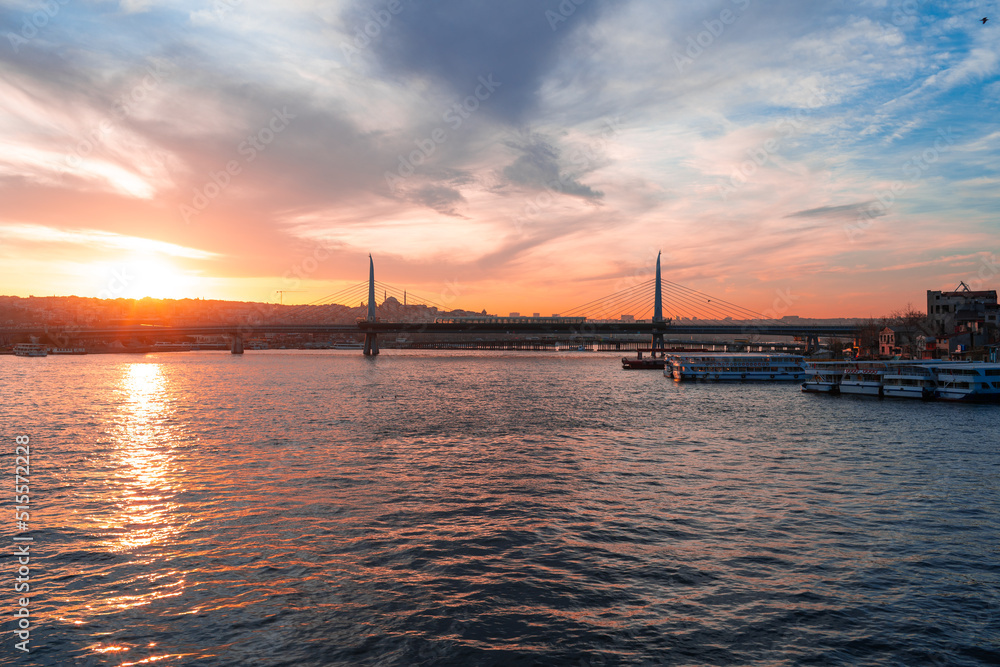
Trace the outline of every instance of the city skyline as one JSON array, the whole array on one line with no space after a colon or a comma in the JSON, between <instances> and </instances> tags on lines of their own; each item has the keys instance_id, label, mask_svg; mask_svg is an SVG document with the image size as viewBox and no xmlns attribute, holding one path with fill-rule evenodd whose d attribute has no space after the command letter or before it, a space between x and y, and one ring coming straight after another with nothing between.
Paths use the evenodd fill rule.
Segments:
<instances>
[{"instance_id":1,"label":"city skyline","mask_svg":"<svg viewBox=\"0 0 1000 667\"><path fill-rule=\"evenodd\" d=\"M960 282L996 288L997 183L999 38L989 17L996 3L861 2L849 8L731 0L691 6L573 0L539 3L299 2L281 9L250 1L204 3L133 1L95 4L7 2L0 6L4 151L0 155L3 294L225 299L251 301L309 302L364 280L371 251L380 279L464 309L553 313L651 278L656 252L663 250L665 278L752 309L806 317L864 317L922 305L927 289L951 289Z\"/></svg>"}]
</instances>

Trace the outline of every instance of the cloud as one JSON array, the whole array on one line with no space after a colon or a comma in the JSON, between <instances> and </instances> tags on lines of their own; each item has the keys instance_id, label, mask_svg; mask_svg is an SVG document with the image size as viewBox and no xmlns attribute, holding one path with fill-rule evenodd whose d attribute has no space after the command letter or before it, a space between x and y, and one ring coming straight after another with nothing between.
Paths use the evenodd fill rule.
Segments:
<instances>
[{"instance_id":1,"label":"cloud","mask_svg":"<svg viewBox=\"0 0 1000 667\"><path fill-rule=\"evenodd\" d=\"M454 95L464 97L473 93L479 77L493 76L502 86L484 107L488 113L515 125L524 122L537 107L538 89L564 43L576 29L582 28L598 18L602 0L589 0L581 4L567 1L562 3L574 9L565 22L558 22L554 29L546 15L547 10L559 13L559 2L531 0L440 0L436 2L419 2L403 0L403 8L372 47L384 68L392 75L400 74L418 78L426 78L443 85ZM344 24L350 26L362 24L372 18L372 13L385 9L384 1L359 1L345 13Z\"/></svg>"},{"instance_id":2,"label":"cloud","mask_svg":"<svg viewBox=\"0 0 1000 667\"><path fill-rule=\"evenodd\" d=\"M427 185L420 188L410 195L410 199L446 215L460 217L455 206L466 201L460 191L446 186Z\"/></svg>"},{"instance_id":3,"label":"cloud","mask_svg":"<svg viewBox=\"0 0 1000 667\"><path fill-rule=\"evenodd\" d=\"M885 207L879 207L879 209L873 212L869 212L869 207L876 203L875 199L851 204L835 206L826 206L799 211L789 214L783 217L790 218L840 218L844 217L855 218L860 214L864 213L866 217L878 217L886 215Z\"/></svg>"},{"instance_id":4,"label":"cloud","mask_svg":"<svg viewBox=\"0 0 1000 667\"><path fill-rule=\"evenodd\" d=\"M547 189L586 199L599 200L605 195L580 182L560 165L560 150L538 135L534 135L525 143L510 142L506 144L522 154L513 163L503 168L502 175L511 184L534 189Z\"/></svg>"},{"instance_id":5,"label":"cloud","mask_svg":"<svg viewBox=\"0 0 1000 667\"><path fill-rule=\"evenodd\" d=\"M353 256L364 274L369 250L402 279L480 281L485 295L477 310L544 286L546 294L586 283L596 290L651 248L671 249L670 278L712 290L729 281L737 292L770 282L805 281L833 307L830 295L868 292L883 301L925 270L930 283L995 237L998 121L991 101L999 100L997 31L969 25L962 6L927 4L896 22L897 2L875 0L847 5L720 0L711 4L588 0L402 0L388 20L389 0L298 0L278 6L255 0L207 3L116 0L66 4L29 43L0 50L0 194L6 219L64 231L64 235L6 227L10 254L27 249L37 257L106 255L135 248L121 238L165 239L177 247L210 251L221 282L237 275L267 285L301 260L302 244L325 241L338 246L313 278L354 276ZM940 129L948 128L949 144L896 199L895 215L868 229L863 244L849 244L839 222L883 212L871 199L930 155ZM295 116L251 161L240 146L265 129L276 108ZM500 85L458 124L443 117L490 76ZM15 33L38 6L21 0L0 7L0 25ZM177 211L221 178L229 182L187 226ZM950 248L945 262L914 269L905 281L894 273L943 247ZM843 268L890 265L877 289ZM412 163L394 195L386 181L404 158ZM147 66L167 63L155 85L141 86ZM601 120L619 116L628 123L601 135ZM736 175L740 185L724 200L718 186ZM123 95L130 99L128 114L114 116ZM720 23L722 10L740 10L732 22ZM368 45L353 41L374 24ZM545 310L518 302L510 310ZM551 24L546 11L567 19ZM235 159L239 174L224 171Z\"/></svg>"},{"instance_id":6,"label":"cloud","mask_svg":"<svg viewBox=\"0 0 1000 667\"><path fill-rule=\"evenodd\" d=\"M217 256L216 253L147 238L126 235L91 229L68 230L32 224L0 223L0 231L8 239L17 239L28 242L50 244L71 244L103 249L156 253L194 259L209 259Z\"/></svg>"}]
</instances>

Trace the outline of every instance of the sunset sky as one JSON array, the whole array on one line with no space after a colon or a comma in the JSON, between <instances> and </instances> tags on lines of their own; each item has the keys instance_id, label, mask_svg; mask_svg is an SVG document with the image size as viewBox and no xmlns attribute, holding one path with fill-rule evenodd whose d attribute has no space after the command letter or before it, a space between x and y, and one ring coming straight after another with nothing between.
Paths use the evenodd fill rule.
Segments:
<instances>
[{"instance_id":1,"label":"sunset sky","mask_svg":"<svg viewBox=\"0 0 1000 667\"><path fill-rule=\"evenodd\" d=\"M1000 77L1000 9L997 2L724 0L717 2L550 0L203 1L0 0L0 294L199 297L276 302L282 289L285 303L307 303L366 279L370 252L380 280L458 307L501 313L560 312L650 278L657 250L663 250L664 278L754 309L805 316L865 316L925 303L926 289L1000 287Z\"/></svg>"}]
</instances>

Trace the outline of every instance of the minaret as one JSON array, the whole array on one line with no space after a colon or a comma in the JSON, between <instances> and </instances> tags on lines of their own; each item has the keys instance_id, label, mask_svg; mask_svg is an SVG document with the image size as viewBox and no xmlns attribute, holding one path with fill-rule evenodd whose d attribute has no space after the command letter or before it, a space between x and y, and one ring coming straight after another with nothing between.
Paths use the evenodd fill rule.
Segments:
<instances>
[{"instance_id":1,"label":"minaret","mask_svg":"<svg viewBox=\"0 0 1000 667\"><path fill-rule=\"evenodd\" d=\"M368 305L367 322L375 323L376 319L375 296L375 285L373 259L369 254L370 265L369 284ZM374 356L379 354L377 335L373 332L365 332L364 348L363 352L365 356Z\"/></svg>"}]
</instances>

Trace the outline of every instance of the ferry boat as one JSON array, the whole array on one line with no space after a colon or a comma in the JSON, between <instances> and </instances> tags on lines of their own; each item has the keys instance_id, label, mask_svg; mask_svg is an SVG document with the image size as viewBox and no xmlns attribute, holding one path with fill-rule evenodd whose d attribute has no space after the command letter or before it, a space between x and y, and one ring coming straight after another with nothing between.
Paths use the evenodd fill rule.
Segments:
<instances>
[{"instance_id":1,"label":"ferry boat","mask_svg":"<svg viewBox=\"0 0 1000 667\"><path fill-rule=\"evenodd\" d=\"M733 381L801 381L805 379L805 358L799 355L742 353L728 354L671 354L666 357L670 368L664 368L664 375L679 381L694 380Z\"/></svg>"},{"instance_id":2,"label":"ferry boat","mask_svg":"<svg viewBox=\"0 0 1000 667\"><path fill-rule=\"evenodd\" d=\"M850 366L849 362L811 362L805 364L806 381L802 385L802 392L839 394L843 377Z\"/></svg>"},{"instance_id":3,"label":"ferry boat","mask_svg":"<svg viewBox=\"0 0 1000 667\"><path fill-rule=\"evenodd\" d=\"M802 385L803 391L864 395L979 402L1000 402L1000 363L932 360L892 360L848 363L842 371L837 388L832 388L832 382L838 373L837 364L807 364L806 371L813 376Z\"/></svg>"},{"instance_id":4,"label":"ferry boat","mask_svg":"<svg viewBox=\"0 0 1000 667\"><path fill-rule=\"evenodd\" d=\"M13 350L14 356L29 357L47 357L47 349L43 344L27 343L21 343L14 346Z\"/></svg>"},{"instance_id":5,"label":"ferry boat","mask_svg":"<svg viewBox=\"0 0 1000 667\"><path fill-rule=\"evenodd\" d=\"M83 355L87 354L86 348L53 348L48 352L53 355Z\"/></svg>"},{"instance_id":6,"label":"ferry boat","mask_svg":"<svg viewBox=\"0 0 1000 667\"><path fill-rule=\"evenodd\" d=\"M879 396L883 396L883 378L887 365L883 362L870 362L866 363L858 363L844 370L838 390L841 394Z\"/></svg>"},{"instance_id":7,"label":"ferry boat","mask_svg":"<svg viewBox=\"0 0 1000 667\"><path fill-rule=\"evenodd\" d=\"M935 398L937 386L937 379L934 367L928 364L893 364L885 370L882 380L883 392L885 397L913 398L928 400Z\"/></svg>"},{"instance_id":8,"label":"ferry boat","mask_svg":"<svg viewBox=\"0 0 1000 667\"><path fill-rule=\"evenodd\" d=\"M931 366L936 377L937 385L935 391L935 398L948 401L1000 402L1000 363L972 362L965 363L935 364Z\"/></svg>"},{"instance_id":9,"label":"ferry boat","mask_svg":"<svg viewBox=\"0 0 1000 667\"><path fill-rule=\"evenodd\" d=\"M656 357L652 356L643 358L641 354L636 357L621 357L622 368L627 370L631 369L660 370L666 369L668 362L664 357Z\"/></svg>"},{"instance_id":10,"label":"ferry boat","mask_svg":"<svg viewBox=\"0 0 1000 667\"><path fill-rule=\"evenodd\" d=\"M155 352L168 351L192 351L192 343L170 342L157 342L152 346L151 351Z\"/></svg>"}]
</instances>

